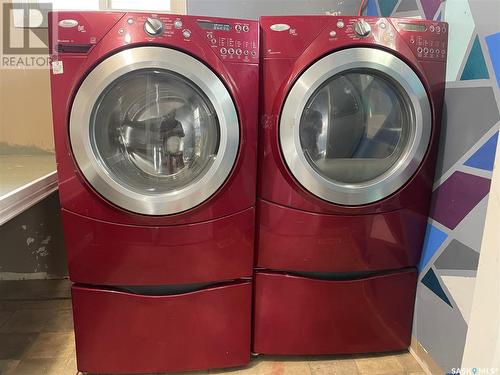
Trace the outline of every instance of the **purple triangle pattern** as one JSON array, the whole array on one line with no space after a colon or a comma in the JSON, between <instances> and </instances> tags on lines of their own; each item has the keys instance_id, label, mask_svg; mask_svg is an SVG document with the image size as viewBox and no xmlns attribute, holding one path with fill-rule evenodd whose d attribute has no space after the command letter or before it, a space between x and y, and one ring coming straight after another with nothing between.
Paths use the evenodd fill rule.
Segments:
<instances>
[{"instance_id":1,"label":"purple triangle pattern","mask_svg":"<svg viewBox=\"0 0 500 375\"><path fill-rule=\"evenodd\" d=\"M481 200L489 193L491 180L485 178L467 173L456 171L443 183L434 191L430 215L432 218L450 229L454 229Z\"/></svg>"},{"instance_id":2,"label":"purple triangle pattern","mask_svg":"<svg viewBox=\"0 0 500 375\"><path fill-rule=\"evenodd\" d=\"M421 4L426 18L432 20L438 9L441 3L441 0L421 0Z\"/></svg>"}]
</instances>

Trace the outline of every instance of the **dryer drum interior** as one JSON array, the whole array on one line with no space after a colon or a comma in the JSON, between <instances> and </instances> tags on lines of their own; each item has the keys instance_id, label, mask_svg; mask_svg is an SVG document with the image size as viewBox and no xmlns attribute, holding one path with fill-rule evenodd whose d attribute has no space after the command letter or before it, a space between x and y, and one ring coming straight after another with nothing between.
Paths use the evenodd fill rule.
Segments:
<instances>
[{"instance_id":1,"label":"dryer drum interior","mask_svg":"<svg viewBox=\"0 0 500 375\"><path fill-rule=\"evenodd\" d=\"M430 106L424 87L413 70L396 56L382 50L362 48L353 48L333 53L321 59L305 70L291 89L283 106L279 131L282 152L289 169L302 186L317 196L332 203L347 205L369 204L384 198L400 189L416 171L422 161L428 147L432 128Z\"/></svg>"}]
</instances>

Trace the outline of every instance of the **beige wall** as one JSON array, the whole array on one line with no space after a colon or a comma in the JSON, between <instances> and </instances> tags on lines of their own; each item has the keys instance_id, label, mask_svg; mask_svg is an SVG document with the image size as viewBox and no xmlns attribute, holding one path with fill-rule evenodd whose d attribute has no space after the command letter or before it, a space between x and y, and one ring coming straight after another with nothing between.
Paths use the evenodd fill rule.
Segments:
<instances>
[{"instance_id":1,"label":"beige wall","mask_svg":"<svg viewBox=\"0 0 500 375\"><path fill-rule=\"evenodd\" d=\"M51 112L49 70L45 69L0 69L0 142L16 145L33 146L46 151L53 151L54 147ZM2 15L2 9L0 5L0 20Z\"/></svg>"},{"instance_id":2,"label":"beige wall","mask_svg":"<svg viewBox=\"0 0 500 375\"><path fill-rule=\"evenodd\" d=\"M186 0L171 0L171 12L173 13L182 14L186 14L187 12L187 7Z\"/></svg>"},{"instance_id":3,"label":"beige wall","mask_svg":"<svg viewBox=\"0 0 500 375\"><path fill-rule=\"evenodd\" d=\"M48 70L31 69L22 69L18 70L0 70L0 142L16 145L33 146L48 151L53 151L54 145L52 127L49 74Z\"/></svg>"}]
</instances>

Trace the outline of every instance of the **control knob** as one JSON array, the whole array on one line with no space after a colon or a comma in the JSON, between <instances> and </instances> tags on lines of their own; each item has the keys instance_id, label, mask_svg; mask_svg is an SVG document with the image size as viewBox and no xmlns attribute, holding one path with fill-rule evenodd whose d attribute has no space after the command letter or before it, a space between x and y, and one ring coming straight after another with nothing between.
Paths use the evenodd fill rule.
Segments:
<instances>
[{"instance_id":1,"label":"control knob","mask_svg":"<svg viewBox=\"0 0 500 375\"><path fill-rule=\"evenodd\" d=\"M371 28L369 24L364 20L359 20L355 23L354 28L354 30L357 35L361 37L365 37L369 36L371 32Z\"/></svg>"},{"instance_id":2,"label":"control knob","mask_svg":"<svg viewBox=\"0 0 500 375\"><path fill-rule=\"evenodd\" d=\"M154 18L150 18L148 17L144 25L144 30L148 35L153 36L158 36L162 34L164 30L164 26L162 21L158 19Z\"/></svg>"}]
</instances>

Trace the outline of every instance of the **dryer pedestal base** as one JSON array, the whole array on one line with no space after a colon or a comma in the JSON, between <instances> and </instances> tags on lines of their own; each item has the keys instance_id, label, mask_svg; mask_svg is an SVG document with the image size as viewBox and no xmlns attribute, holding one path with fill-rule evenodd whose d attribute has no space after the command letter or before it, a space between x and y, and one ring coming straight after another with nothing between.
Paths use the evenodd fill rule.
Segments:
<instances>
[{"instance_id":1,"label":"dryer pedestal base","mask_svg":"<svg viewBox=\"0 0 500 375\"><path fill-rule=\"evenodd\" d=\"M289 275L281 273L257 272L255 278L254 337L253 351L257 353L279 355L308 355L341 354L392 351L407 349L410 344L414 301L416 289L417 273L414 268L398 272L382 274L366 278L350 280L321 280Z\"/></svg>"},{"instance_id":2,"label":"dryer pedestal base","mask_svg":"<svg viewBox=\"0 0 500 375\"><path fill-rule=\"evenodd\" d=\"M427 223L427 216L411 208L397 210L389 212L364 215L345 215L321 214L290 208L260 199L258 203L258 227L257 266L264 269L312 272L339 272L374 271L415 267L419 260Z\"/></svg>"}]
</instances>

